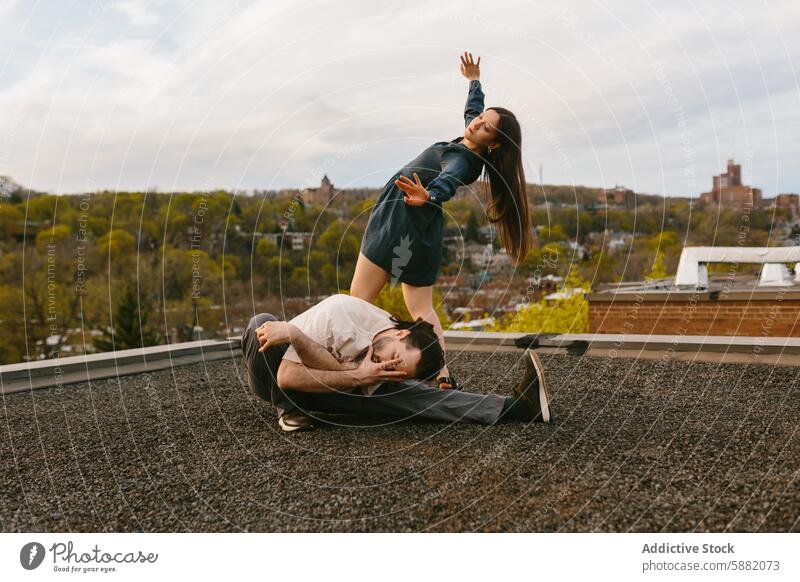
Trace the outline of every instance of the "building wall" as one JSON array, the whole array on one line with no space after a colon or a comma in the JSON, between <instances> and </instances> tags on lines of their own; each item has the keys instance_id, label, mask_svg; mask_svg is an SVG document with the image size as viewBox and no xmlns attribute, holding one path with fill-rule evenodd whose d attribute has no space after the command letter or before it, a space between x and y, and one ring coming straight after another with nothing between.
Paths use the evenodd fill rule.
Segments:
<instances>
[{"instance_id":1,"label":"building wall","mask_svg":"<svg viewBox=\"0 0 800 582\"><path fill-rule=\"evenodd\" d=\"M685 300L636 300L636 295L630 294L626 297L616 294L614 302L589 300L589 320L591 333L658 334L739 336L786 337L800 337L800 301L796 292L789 294L792 298L777 299L780 295L773 291L764 293L771 299L714 300L706 295L695 301Z\"/></svg>"},{"instance_id":2,"label":"building wall","mask_svg":"<svg viewBox=\"0 0 800 582\"><path fill-rule=\"evenodd\" d=\"M716 204L724 208L736 209L753 208L763 208L762 193L760 189L743 185L741 179L741 166L733 163L733 160L728 160L727 172L713 177L711 192L700 193L700 202L711 204Z\"/></svg>"},{"instance_id":3,"label":"building wall","mask_svg":"<svg viewBox=\"0 0 800 582\"><path fill-rule=\"evenodd\" d=\"M634 191L624 187L615 187L614 189L602 190L598 195L597 201L601 204L606 204L612 206L618 206L623 207L626 209L634 209L636 206L636 195Z\"/></svg>"}]
</instances>

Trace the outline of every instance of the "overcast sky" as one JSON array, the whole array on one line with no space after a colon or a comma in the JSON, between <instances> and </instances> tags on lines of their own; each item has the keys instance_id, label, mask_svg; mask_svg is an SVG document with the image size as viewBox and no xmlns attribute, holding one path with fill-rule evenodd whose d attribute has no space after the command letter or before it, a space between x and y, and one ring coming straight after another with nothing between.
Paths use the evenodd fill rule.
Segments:
<instances>
[{"instance_id":1,"label":"overcast sky","mask_svg":"<svg viewBox=\"0 0 800 582\"><path fill-rule=\"evenodd\" d=\"M337 187L379 186L429 144L461 136L468 81L459 74L459 54L465 49L480 57L486 104L509 107L521 121L527 179L537 183L541 163L545 183L603 186L625 185L641 192L693 197L710 188L712 174L722 172L728 157L742 163L745 179L768 195L800 191L800 5L794 1L516 1L472 2L463 0L413 1L119 1L3 0L0 6L0 169L23 185L60 194L107 189L127 190L264 189L316 186L325 171Z\"/></svg>"}]
</instances>

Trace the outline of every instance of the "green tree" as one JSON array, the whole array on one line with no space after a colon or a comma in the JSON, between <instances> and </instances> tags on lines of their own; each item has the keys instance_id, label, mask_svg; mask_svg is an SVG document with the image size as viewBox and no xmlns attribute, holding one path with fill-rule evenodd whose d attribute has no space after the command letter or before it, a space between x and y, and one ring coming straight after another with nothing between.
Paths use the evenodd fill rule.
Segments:
<instances>
[{"instance_id":1,"label":"green tree","mask_svg":"<svg viewBox=\"0 0 800 582\"><path fill-rule=\"evenodd\" d=\"M547 333L589 333L588 304L584 294L590 290L588 283L579 276L577 269L572 268L567 276L562 291L566 294L566 298L551 300L543 299L525 306L517 312L501 318L492 326L485 329L488 331Z\"/></svg>"},{"instance_id":2,"label":"green tree","mask_svg":"<svg viewBox=\"0 0 800 582\"><path fill-rule=\"evenodd\" d=\"M656 256L649 274L645 278L648 280L654 280L663 279L668 276L666 268L664 261L664 252L660 250L656 252Z\"/></svg>"},{"instance_id":3,"label":"green tree","mask_svg":"<svg viewBox=\"0 0 800 582\"><path fill-rule=\"evenodd\" d=\"M278 255L278 247L273 241L265 237L260 239L256 245L255 254L258 261L261 265L265 264L268 259Z\"/></svg>"},{"instance_id":4,"label":"green tree","mask_svg":"<svg viewBox=\"0 0 800 582\"><path fill-rule=\"evenodd\" d=\"M159 344L159 334L149 323L149 314L151 310L150 302L143 297L141 302L136 288L134 284L129 284L124 287L123 293L116 307L111 326L103 328L103 336L94 340L94 347L101 352L151 346Z\"/></svg>"},{"instance_id":5,"label":"green tree","mask_svg":"<svg viewBox=\"0 0 800 582\"><path fill-rule=\"evenodd\" d=\"M266 293L270 295L287 292L285 283L291 280L292 272L294 267L289 259L284 257L275 256L267 260L266 267Z\"/></svg>"},{"instance_id":6,"label":"green tree","mask_svg":"<svg viewBox=\"0 0 800 582\"><path fill-rule=\"evenodd\" d=\"M136 243L135 237L125 230L121 229L114 229L109 231L98 239L97 246L101 253L106 256L110 254L112 260L118 260L126 256L135 251Z\"/></svg>"},{"instance_id":7,"label":"green tree","mask_svg":"<svg viewBox=\"0 0 800 582\"><path fill-rule=\"evenodd\" d=\"M400 285L385 285L379 294L374 303L378 307L405 320L413 320L407 308ZM443 308L441 294L435 286L433 292L433 300L434 308L441 322L443 329L447 329L451 322L450 318Z\"/></svg>"},{"instance_id":8,"label":"green tree","mask_svg":"<svg viewBox=\"0 0 800 582\"><path fill-rule=\"evenodd\" d=\"M0 236L4 239L11 239L22 233L23 213L15 206L3 203L0 206Z\"/></svg>"},{"instance_id":9,"label":"green tree","mask_svg":"<svg viewBox=\"0 0 800 582\"><path fill-rule=\"evenodd\" d=\"M479 224L476 215L474 211L470 211L467 222L466 229L464 237L465 240L470 241L479 242Z\"/></svg>"}]
</instances>

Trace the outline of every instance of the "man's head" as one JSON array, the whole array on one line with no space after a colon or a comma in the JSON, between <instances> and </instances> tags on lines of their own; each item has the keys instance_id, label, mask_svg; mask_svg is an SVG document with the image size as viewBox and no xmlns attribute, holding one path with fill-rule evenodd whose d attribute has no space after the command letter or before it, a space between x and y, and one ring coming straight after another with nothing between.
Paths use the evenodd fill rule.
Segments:
<instances>
[{"instance_id":1,"label":"man's head","mask_svg":"<svg viewBox=\"0 0 800 582\"><path fill-rule=\"evenodd\" d=\"M406 371L409 378L427 380L435 377L444 365L444 354L433 326L420 318L415 321L404 321L392 315L395 328L378 333L373 342L373 362L384 362L399 358L404 361L395 369Z\"/></svg>"}]
</instances>

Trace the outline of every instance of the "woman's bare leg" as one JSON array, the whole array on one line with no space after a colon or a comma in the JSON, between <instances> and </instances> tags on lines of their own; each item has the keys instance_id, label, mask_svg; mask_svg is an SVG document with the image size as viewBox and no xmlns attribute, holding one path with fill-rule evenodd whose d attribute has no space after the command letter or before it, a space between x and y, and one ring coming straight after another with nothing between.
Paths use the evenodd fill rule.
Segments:
<instances>
[{"instance_id":1,"label":"woman's bare leg","mask_svg":"<svg viewBox=\"0 0 800 582\"><path fill-rule=\"evenodd\" d=\"M445 352L445 343L443 333L443 328L436 312L433 306L433 286L418 287L402 283L402 289L405 302L413 320L420 317L427 322L433 325L434 330L438 337L444 354ZM440 372L438 377L448 376L449 374L446 363Z\"/></svg>"},{"instance_id":2,"label":"woman's bare leg","mask_svg":"<svg viewBox=\"0 0 800 582\"><path fill-rule=\"evenodd\" d=\"M388 281L389 275L385 270L372 262L359 251L359 254L350 290L351 295L372 303L373 303L382 289Z\"/></svg>"}]
</instances>

